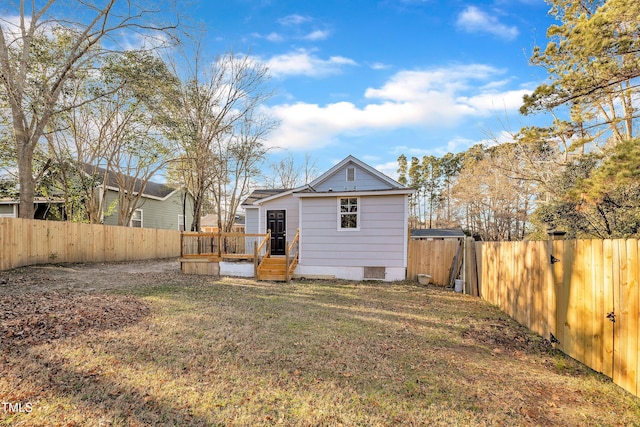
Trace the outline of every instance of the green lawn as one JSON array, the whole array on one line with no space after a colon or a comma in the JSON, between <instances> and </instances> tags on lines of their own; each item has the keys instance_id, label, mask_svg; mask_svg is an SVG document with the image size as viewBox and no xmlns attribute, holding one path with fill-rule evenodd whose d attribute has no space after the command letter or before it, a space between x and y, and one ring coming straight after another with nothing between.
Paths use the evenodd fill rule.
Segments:
<instances>
[{"instance_id":1,"label":"green lawn","mask_svg":"<svg viewBox=\"0 0 640 427\"><path fill-rule=\"evenodd\" d=\"M92 294L83 312L81 297L74 308L77 329L43 343L20 341L0 348L0 398L6 402L30 403L32 412L0 411L0 425L122 426L299 425L309 426L442 425L550 426L559 425L640 425L640 402L606 379L561 354L483 301L432 287L421 287L411 283L353 283L309 281L281 284L231 278L218 280L191 276L158 274L153 282L137 285L132 277L131 287L116 294ZM99 305L95 298L114 303L101 306L100 317L119 315L118 323L101 322L99 328L78 319Z\"/></svg>"}]
</instances>

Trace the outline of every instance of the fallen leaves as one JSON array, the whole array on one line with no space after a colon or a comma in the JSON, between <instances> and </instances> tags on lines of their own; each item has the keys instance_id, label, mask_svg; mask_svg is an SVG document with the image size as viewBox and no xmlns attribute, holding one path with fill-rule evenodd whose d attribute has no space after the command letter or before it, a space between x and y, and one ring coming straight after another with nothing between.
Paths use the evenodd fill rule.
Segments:
<instances>
[{"instance_id":1,"label":"fallen leaves","mask_svg":"<svg viewBox=\"0 0 640 427\"><path fill-rule=\"evenodd\" d=\"M149 314L149 308L144 302L132 296L92 293L78 293L50 291L0 296L0 349L18 344L35 345L48 342L54 339L75 336L84 332L114 328L133 323Z\"/></svg>"}]
</instances>

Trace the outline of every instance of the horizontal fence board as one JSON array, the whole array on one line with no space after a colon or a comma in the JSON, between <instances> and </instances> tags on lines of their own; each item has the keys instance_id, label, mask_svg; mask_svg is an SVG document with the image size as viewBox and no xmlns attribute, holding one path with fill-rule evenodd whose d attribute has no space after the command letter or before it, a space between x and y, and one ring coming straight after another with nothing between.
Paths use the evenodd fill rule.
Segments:
<instances>
[{"instance_id":1,"label":"horizontal fence board","mask_svg":"<svg viewBox=\"0 0 640 427\"><path fill-rule=\"evenodd\" d=\"M52 263L98 262L129 261L178 257L180 253L180 232L176 230L168 230L145 228L134 228L65 222L33 220L10 218L0 218L0 271L30 265Z\"/></svg>"},{"instance_id":2,"label":"horizontal fence board","mask_svg":"<svg viewBox=\"0 0 640 427\"><path fill-rule=\"evenodd\" d=\"M612 378L615 383L636 396L640 393L639 384L640 356L640 267L639 263L640 241L633 239L619 240L579 240L536 242L485 242L477 245L479 287L482 298L495 305L520 323L547 339L555 338L557 348L595 370ZM616 318L614 323L608 317L610 312Z\"/></svg>"}]
</instances>

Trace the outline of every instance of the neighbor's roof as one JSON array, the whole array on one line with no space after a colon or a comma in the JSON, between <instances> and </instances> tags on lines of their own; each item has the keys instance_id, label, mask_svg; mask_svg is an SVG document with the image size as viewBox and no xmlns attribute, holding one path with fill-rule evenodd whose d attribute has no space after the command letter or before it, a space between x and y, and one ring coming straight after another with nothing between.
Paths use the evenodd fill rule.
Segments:
<instances>
[{"instance_id":1,"label":"neighbor's roof","mask_svg":"<svg viewBox=\"0 0 640 427\"><path fill-rule=\"evenodd\" d=\"M201 227L214 227L218 225L218 214L212 213L201 217ZM240 214L235 214L234 225L245 225L245 216Z\"/></svg>"},{"instance_id":2,"label":"neighbor's roof","mask_svg":"<svg viewBox=\"0 0 640 427\"><path fill-rule=\"evenodd\" d=\"M165 198L177 190L177 189L164 184L148 181L144 189L143 194L145 196L153 197L163 199ZM84 171L89 175L98 175L102 180L107 173L107 179L105 181L106 186L116 190L119 188L115 173L112 171L107 172L106 169L88 164L83 164ZM134 192L139 192L143 182L142 180L129 176L125 176L125 180L130 180L135 179L134 188Z\"/></svg>"},{"instance_id":3,"label":"neighbor's roof","mask_svg":"<svg viewBox=\"0 0 640 427\"><path fill-rule=\"evenodd\" d=\"M430 238L464 238L465 236L464 232L460 229L412 229L410 235L411 237Z\"/></svg>"}]
</instances>

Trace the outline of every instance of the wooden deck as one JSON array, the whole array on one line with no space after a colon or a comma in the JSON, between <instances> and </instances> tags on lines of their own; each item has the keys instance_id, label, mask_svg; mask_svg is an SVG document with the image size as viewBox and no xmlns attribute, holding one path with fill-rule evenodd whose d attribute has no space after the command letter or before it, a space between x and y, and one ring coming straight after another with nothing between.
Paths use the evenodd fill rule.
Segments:
<instances>
[{"instance_id":1,"label":"wooden deck","mask_svg":"<svg viewBox=\"0 0 640 427\"><path fill-rule=\"evenodd\" d=\"M254 267L254 277L258 280L289 281L298 262L299 230L290 245L287 241L284 257L272 257L270 245L271 241L271 234L269 230L266 234L222 233L205 233L185 232L181 234L181 252L179 260L181 264L181 270L188 274L216 275L220 274L219 263L228 260L240 260L253 261Z\"/></svg>"}]
</instances>

